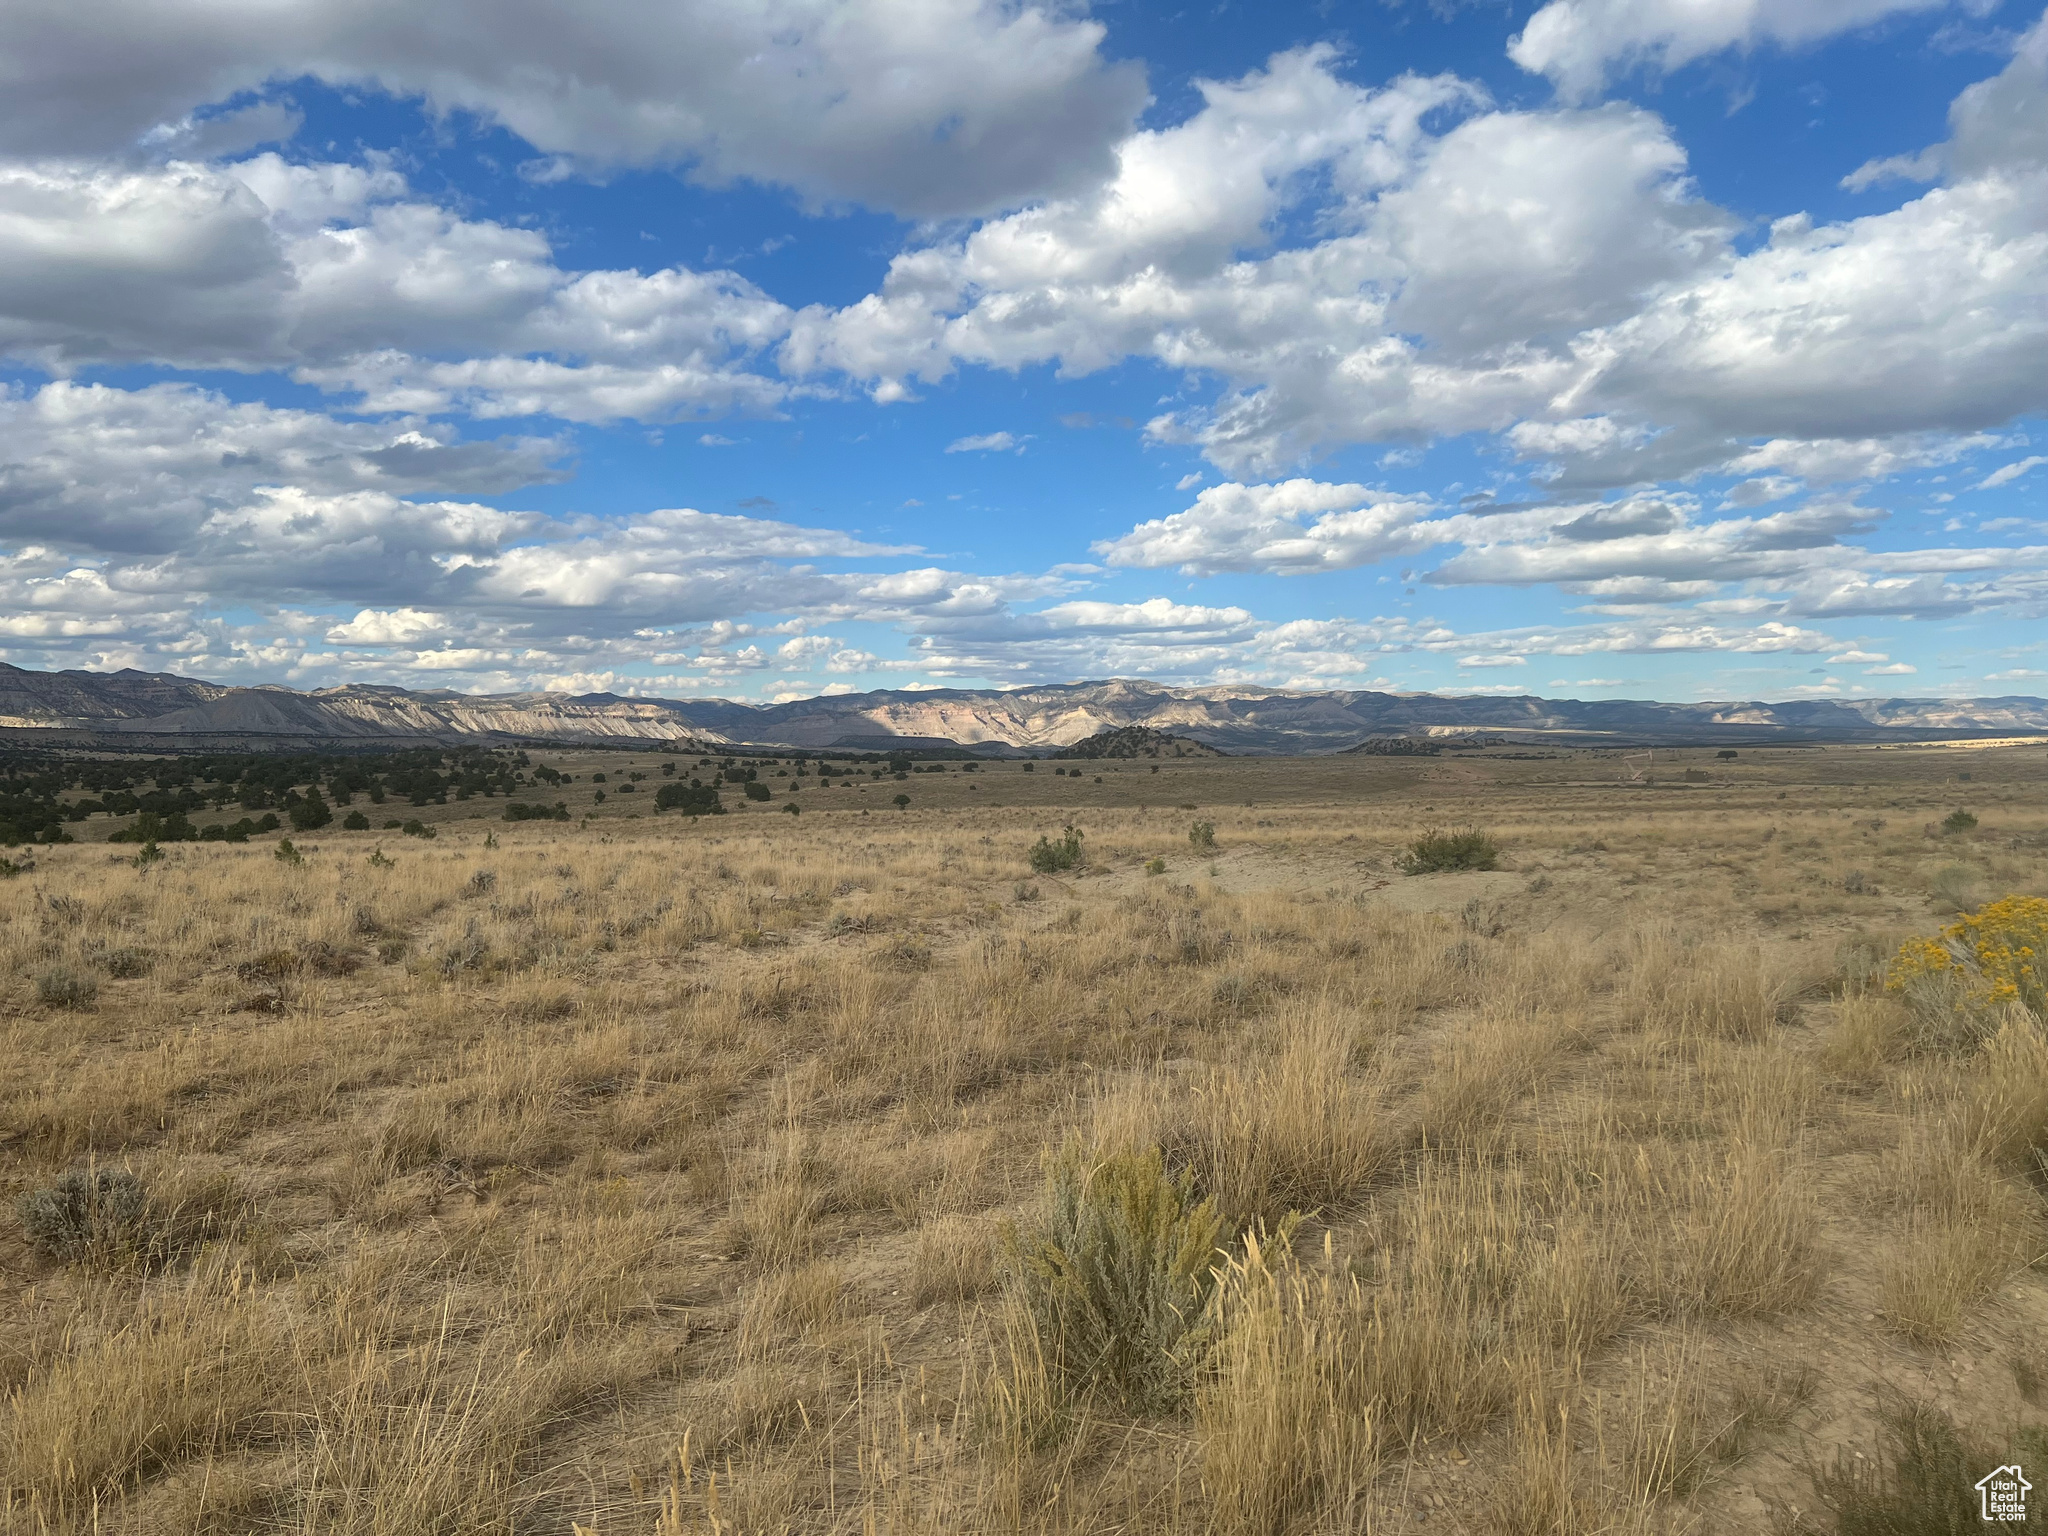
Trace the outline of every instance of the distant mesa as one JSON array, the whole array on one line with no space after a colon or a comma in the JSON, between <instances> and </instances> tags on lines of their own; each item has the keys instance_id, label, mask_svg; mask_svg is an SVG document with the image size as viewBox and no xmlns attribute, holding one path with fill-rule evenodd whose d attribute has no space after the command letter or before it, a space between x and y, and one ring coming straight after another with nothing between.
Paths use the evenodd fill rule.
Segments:
<instances>
[{"instance_id":1,"label":"distant mesa","mask_svg":"<svg viewBox=\"0 0 2048 1536\"><path fill-rule=\"evenodd\" d=\"M1701 703L1289 690L1236 685L1180 688L1134 678L1009 689L882 690L769 704L537 692L489 696L353 684L305 692L278 686L239 687L135 670L36 672L0 663L0 733L12 742L161 751L485 743L659 743L696 753L753 748L1088 758L1165 755L1342 753L1412 755L1491 743L1558 746L1760 745L1775 742L1883 742L2048 735L2048 701L2031 697Z\"/></svg>"},{"instance_id":2,"label":"distant mesa","mask_svg":"<svg viewBox=\"0 0 2048 1536\"><path fill-rule=\"evenodd\" d=\"M1053 759L1115 759L1217 757L1228 755L1219 749L1188 737L1175 735L1152 727L1133 725L1106 728L1087 738L1049 754Z\"/></svg>"}]
</instances>

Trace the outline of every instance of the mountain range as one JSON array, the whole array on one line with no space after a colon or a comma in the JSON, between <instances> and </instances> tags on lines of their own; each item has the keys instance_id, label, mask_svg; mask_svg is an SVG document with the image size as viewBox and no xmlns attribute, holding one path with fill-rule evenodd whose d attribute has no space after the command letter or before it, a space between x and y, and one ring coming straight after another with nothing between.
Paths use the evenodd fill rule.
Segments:
<instances>
[{"instance_id":1,"label":"mountain range","mask_svg":"<svg viewBox=\"0 0 2048 1536\"><path fill-rule=\"evenodd\" d=\"M1841 740L1894 741L2048 733L2048 700L2031 697L1683 703L1272 689L1237 685L1178 688L1132 678L1018 688L887 690L770 704L549 693L478 695L359 684L304 691L274 685L232 686L137 670L37 672L0 664L0 736L9 741L220 749L479 741L666 741L859 750L964 746L988 753L1041 753L1072 745L1105 730L1145 726L1232 753L1273 754L1343 751L1375 737L1488 735L1580 745Z\"/></svg>"}]
</instances>

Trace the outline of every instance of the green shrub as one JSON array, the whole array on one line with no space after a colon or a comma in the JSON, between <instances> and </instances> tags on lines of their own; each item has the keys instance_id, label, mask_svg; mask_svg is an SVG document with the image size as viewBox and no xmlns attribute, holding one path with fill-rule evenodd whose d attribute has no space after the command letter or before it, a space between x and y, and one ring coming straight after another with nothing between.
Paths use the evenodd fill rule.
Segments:
<instances>
[{"instance_id":1,"label":"green shrub","mask_svg":"<svg viewBox=\"0 0 2048 1536\"><path fill-rule=\"evenodd\" d=\"M140 1179L127 1169L91 1168L67 1170L53 1184L29 1191L17 1202L21 1223L33 1248L46 1256L69 1262L142 1253L149 1247L152 1225L148 1196Z\"/></svg>"},{"instance_id":2,"label":"green shrub","mask_svg":"<svg viewBox=\"0 0 2048 1536\"><path fill-rule=\"evenodd\" d=\"M315 830L328 825L334 820L331 807L316 786L310 790L307 797L289 810L289 818L293 829L301 832Z\"/></svg>"},{"instance_id":3,"label":"green shrub","mask_svg":"<svg viewBox=\"0 0 2048 1536\"><path fill-rule=\"evenodd\" d=\"M1941 823L1941 829L1945 834L1956 835L1974 830L1978 825L1978 819L1971 813L1960 808L1951 812Z\"/></svg>"},{"instance_id":4,"label":"green shrub","mask_svg":"<svg viewBox=\"0 0 2048 1536\"><path fill-rule=\"evenodd\" d=\"M568 821L570 817L565 802L557 802L553 806L509 801L500 819L510 822L533 821Z\"/></svg>"},{"instance_id":5,"label":"green shrub","mask_svg":"<svg viewBox=\"0 0 2048 1536\"><path fill-rule=\"evenodd\" d=\"M1403 872L1412 875L1430 872L1457 870L1491 870L1496 869L1499 849L1490 836L1476 829L1468 828L1454 831L1431 831L1414 840L1400 862Z\"/></svg>"},{"instance_id":6,"label":"green shrub","mask_svg":"<svg viewBox=\"0 0 2048 1536\"><path fill-rule=\"evenodd\" d=\"M370 829L371 824L369 819L365 813L358 809L351 810L343 820L342 826L344 830L357 831Z\"/></svg>"},{"instance_id":7,"label":"green shrub","mask_svg":"<svg viewBox=\"0 0 2048 1536\"><path fill-rule=\"evenodd\" d=\"M772 793L768 785L754 781L748 781L742 786L746 798L752 801L766 802L771 799Z\"/></svg>"},{"instance_id":8,"label":"green shrub","mask_svg":"<svg viewBox=\"0 0 2048 1536\"><path fill-rule=\"evenodd\" d=\"M1165 873L1167 867L1163 858L1155 857L1145 864L1144 869L1147 876L1160 876Z\"/></svg>"},{"instance_id":9,"label":"green shrub","mask_svg":"<svg viewBox=\"0 0 2048 1536\"><path fill-rule=\"evenodd\" d=\"M96 999L99 979L91 973L59 965L44 971L37 976L35 986L38 1001L47 1006L78 1010L90 1008Z\"/></svg>"},{"instance_id":10,"label":"green shrub","mask_svg":"<svg viewBox=\"0 0 2048 1536\"><path fill-rule=\"evenodd\" d=\"M675 782L663 785L657 792L655 802L657 811L678 810L689 816L724 814L724 809L715 788Z\"/></svg>"},{"instance_id":11,"label":"green shrub","mask_svg":"<svg viewBox=\"0 0 2048 1536\"><path fill-rule=\"evenodd\" d=\"M196 841L201 834L184 813L176 812L166 816L145 812L131 825L109 835L108 842L145 844L156 842Z\"/></svg>"},{"instance_id":12,"label":"green shrub","mask_svg":"<svg viewBox=\"0 0 2048 1536\"><path fill-rule=\"evenodd\" d=\"M232 823L210 825L200 831L200 840L209 842L220 841L235 843L247 843L252 834L276 830L279 824L274 816L266 816L261 823L245 816Z\"/></svg>"},{"instance_id":13,"label":"green shrub","mask_svg":"<svg viewBox=\"0 0 2048 1536\"><path fill-rule=\"evenodd\" d=\"M1211 1329L1210 1303L1228 1232L1212 1201L1196 1199L1189 1179L1168 1177L1159 1150L1096 1157L1071 1140L1049 1167L1040 1213L1029 1229L1004 1232L1004 1286L1011 1303L1030 1328L1055 1390L1064 1400L1099 1390L1133 1413L1170 1413L1185 1400Z\"/></svg>"},{"instance_id":14,"label":"green shrub","mask_svg":"<svg viewBox=\"0 0 2048 1536\"><path fill-rule=\"evenodd\" d=\"M288 837L280 840L274 851L274 857L280 862L295 866L303 863L303 854Z\"/></svg>"},{"instance_id":15,"label":"green shrub","mask_svg":"<svg viewBox=\"0 0 2048 1536\"><path fill-rule=\"evenodd\" d=\"M1975 1482L1993 1468L2012 1463L2048 1463L2048 1432L2032 1425L1985 1444L1967 1444L1950 1416L1931 1406L1894 1397L1880 1405L1880 1439L1873 1455L1838 1451L1833 1464L1812 1469L1815 1492L1832 1522L1833 1536L1944 1536L1983 1529Z\"/></svg>"},{"instance_id":16,"label":"green shrub","mask_svg":"<svg viewBox=\"0 0 2048 1536\"><path fill-rule=\"evenodd\" d=\"M402 834L430 840L436 837L436 830L417 819L404 821L400 828Z\"/></svg>"},{"instance_id":17,"label":"green shrub","mask_svg":"<svg viewBox=\"0 0 2048 1536\"><path fill-rule=\"evenodd\" d=\"M911 801L910 795L904 793L900 793L893 797L892 803L896 805L899 811L906 811Z\"/></svg>"},{"instance_id":18,"label":"green shrub","mask_svg":"<svg viewBox=\"0 0 2048 1536\"><path fill-rule=\"evenodd\" d=\"M1212 822L1198 821L1191 825L1188 836L1191 846L1198 851L1211 851L1216 847L1215 830Z\"/></svg>"},{"instance_id":19,"label":"green shrub","mask_svg":"<svg viewBox=\"0 0 2048 1536\"><path fill-rule=\"evenodd\" d=\"M1047 874L1073 869L1080 864L1082 857L1082 833L1071 825L1066 825L1062 839L1055 842L1042 835L1030 851L1028 856L1031 869L1036 873Z\"/></svg>"},{"instance_id":20,"label":"green shrub","mask_svg":"<svg viewBox=\"0 0 2048 1536\"><path fill-rule=\"evenodd\" d=\"M132 860L134 867L142 869L161 861L165 856L162 850L154 840L145 843Z\"/></svg>"}]
</instances>

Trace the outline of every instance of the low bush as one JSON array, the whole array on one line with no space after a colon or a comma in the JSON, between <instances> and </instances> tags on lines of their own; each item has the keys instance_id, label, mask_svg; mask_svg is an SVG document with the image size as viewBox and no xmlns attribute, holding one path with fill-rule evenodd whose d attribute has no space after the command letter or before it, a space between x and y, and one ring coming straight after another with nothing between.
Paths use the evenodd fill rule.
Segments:
<instances>
[{"instance_id":1,"label":"low bush","mask_svg":"<svg viewBox=\"0 0 2048 1536\"><path fill-rule=\"evenodd\" d=\"M1931 1035L1973 1045L1995 1031L1996 1015L2008 1005L2019 1005L2039 1019L2048 1019L2048 898L2009 896L1964 913L1934 937L1911 938L1902 945L1886 971L1885 990L1902 997Z\"/></svg>"},{"instance_id":2,"label":"low bush","mask_svg":"<svg viewBox=\"0 0 2048 1536\"><path fill-rule=\"evenodd\" d=\"M1189 841L1192 847L1199 851L1214 850L1216 843L1214 824L1206 821L1196 821L1189 829Z\"/></svg>"},{"instance_id":3,"label":"low bush","mask_svg":"<svg viewBox=\"0 0 2048 1536\"><path fill-rule=\"evenodd\" d=\"M1082 833L1069 824L1064 829L1063 837L1056 842L1042 835L1031 849L1028 856L1031 869L1036 873L1047 874L1069 870L1079 865L1082 858Z\"/></svg>"},{"instance_id":4,"label":"low bush","mask_svg":"<svg viewBox=\"0 0 2048 1536\"><path fill-rule=\"evenodd\" d=\"M1489 835L1475 828L1456 830L1430 831L1414 840L1400 861L1402 872L1411 875L1433 872L1464 870L1494 870L1497 866L1499 847Z\"/></svg>"},{"instance_id":5,"label":"low bush","mask_svg":"<svg viewBox=\"0 0 2048 1536\"><path fill-rule=\"evenodd\" d=\"M89 1009L96 1000L99 982L92 973L59 965L46 970L37 976L35 986L38 1001L46 1006L77 1010Z\"/></svg>"},{"instance_id":6,"label":"low bush","mask_svg":"<svg viewBox=\"0 0 2048 1536\"><path fill-rule=\"evenodd\" d=\"M119 979L130 979L148 974L153 960L147 951L134 948L123 947L108 950L103 957L102 963L110 976Z\"/></svg>"},{"instance_id":7,"label":"low bush","mask_svg":"<svg viewBox=\"0 0 2048 1536\"><path fill-rule=\"evenodd\" d=\"M357 831L371 829L371 823L366 814L359 809L351 810L343 820L342 825L344 830Z\"/></svg>"},{"instance_id":8,"label":"low bush","mask_svg":"<svg viewBox=\"0 0 2048 1536\"><path fill-rule=\"evenodd\" d=\"M274 856L279 862L294 866L303 864L303 854L288 837L280 840L274 851Z\"/></svg>"},{"instance_id":9,"label":"low bush","mask_svg":"<svg viewBox=\"0 0 2048 1536\"><path fill-rule=\"evenodd\" d=\"M1136 1414L1172 1412L1186 1399L1210 1332L1210 1302L1229 1233L1213 1202L1196 1198L1189 1178L1168 1176L1159 1150L1094 1157L1071 1140L1049 1167L1040 1212L1029 1229L1004 1233L1004 1288L1015 1311L1026 1323L1056 1393L1067 1401L1098 1390Z\"/></svg>"},{"instance_id":10,"label":"low bush","mask_svg":"<svg viewBox=\"0 0 2048 1536\"><path fill-rule=\"evenodd\" d=\"M417 819L411 819L404 821L399 829L403 834L429 840L437 837L436 829Z\"/></svg>"},{"instance_id":11,"label":"low bush","mask_svg":"<svg viewBox=\"0 0 2048 1536\"><path fill-rule=\"evenodd\" d=\"M17 1209L26 1235L37 1252L69 1263L96 1258L111 1259L146 1251L153 1227L147 1193L140 1179L131 1171L117 1168L69 1169L50 1185L31 1190L20 1198Z\"/></svg>"},{"instance_id":12,"label":"low bush","mask_svg":"<svg viewBox=\"0 0 2048 1536\"><path fill-rule=\"evenodd\" d=\"M1955 835L1975 830L1978 825L1978 819L1971 813L1960 808L1951 812L1941 823L1941 829L1946 834Z\"/></svg>"},{"instance_id":13,"label":"low bush","mask_svg":"<svg viewBox=\"0 0 2048 1536\"><path fill-rule=\"evenodd\" d=\"M744 794L748 800L762 802L770 800L772 793L768 785L753 781L748 781L743 786Z\"/></svg>"}]
</instances>

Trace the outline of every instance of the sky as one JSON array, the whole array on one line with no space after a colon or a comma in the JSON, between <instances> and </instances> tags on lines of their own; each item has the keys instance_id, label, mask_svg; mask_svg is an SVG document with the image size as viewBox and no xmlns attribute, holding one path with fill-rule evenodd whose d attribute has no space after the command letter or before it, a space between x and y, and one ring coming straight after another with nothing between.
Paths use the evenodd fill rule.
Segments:
<instances>
[{"instance_id":1,"label":"sky","mask_svg":"<svg viewBox=\"0 0 2048 1536\"><path fill-rule=\"evenodd\" d=\"M233 682L781 700L880 688L997 687L1089 680L1687 700L2048 695L2048 22L2038 0L1227 0L1210 4L945 0L14 0L0 9L0 659L25 668L139 668Z\"/></svg>"}]
</instances>

